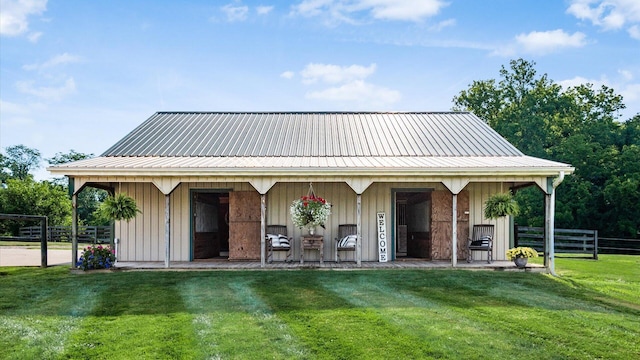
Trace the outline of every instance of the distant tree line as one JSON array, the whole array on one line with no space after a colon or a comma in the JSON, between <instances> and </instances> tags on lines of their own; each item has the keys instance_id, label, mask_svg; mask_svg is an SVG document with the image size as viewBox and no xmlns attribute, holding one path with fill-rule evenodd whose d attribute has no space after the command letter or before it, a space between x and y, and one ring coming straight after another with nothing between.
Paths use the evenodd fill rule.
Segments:
<instances>
[{"instance_id":1,"label":"distant tree line","mask_svg":"<svg viewBox=\"0 0 640 360\"><path fill-rule=\"evenodd\" d=\"M556 228L570 228L595 229L603 236L636 237L640 228L640 113L624 121L620 121L619 111L625 108L622 97L605 85L595 89L592 84L583 84L565 89L548 78L547 74L537 75L534 62L518 59L510 61L510 67L501 67L499 79L473 81L466 90L461 91L453 100L455 110L471 111L483 119L494 129L524 153L528 155L570 164L576 169L574 174L565 178L564 183L557 189ZM522 210L516 221L520 225L544 226L544 209L541 192L535 186L517 192L517 198Z\"/></svg>"}]
</instances>

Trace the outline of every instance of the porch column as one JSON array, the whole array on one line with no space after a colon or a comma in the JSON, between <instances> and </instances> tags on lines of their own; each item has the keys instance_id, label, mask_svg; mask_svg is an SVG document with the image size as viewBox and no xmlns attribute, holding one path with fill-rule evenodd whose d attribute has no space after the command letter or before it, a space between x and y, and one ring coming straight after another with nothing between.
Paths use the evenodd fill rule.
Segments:
<instances>
[{"instance_id":1,"label":"porch column","mask_svg":"<svg viewBox=\"0 0 640 360\"><path fill-rule=\"evenodd\" d=\"M356 252L357 266L360 267L362 259L362 222L361 199L361 194L357 194L357 211L356 215L357 233L357 245Z\"/></svg>"},{"instance_id":2,"label":"porch column","mask_svg":"<svg viewBox=\"0 0 640 360\"><path fill-rule=\"evenodd\" d=\"M457 267L457 198L458 194L453 192L452 199L452 257L451 259L452 267Z\"/></svg>"},{"instance_id":3,"label":"porch column","mask_svg":"<svg viewBox=\"0 0 640 360\"><path fill-rule=\"evenodd\" d=\"M165 268L170 268L170 194L165 194Z\"/></svg>"},{"instance_id":4,"label":"porch column","mask_svg":"<svg viewBox=\"0 0 640 360\"><path fill-rule=\"evenodd\" d=\"M266 246L265 242L266 232L266 195L261 193L261 241L260 239L261 247L260 251L261 257L261 267L265 267L266 263Z\"/></svg>"},{"instance_id":5,"label":"porch column","mask_svg":"<svg viewBox=\"0 0 640 360\"><path fill-rule=\"evenodd\" d=\"M77 193L73 191L72 198L72 224L71 228L72 246L72 260L71 267L75 269L78 258L78 210Z\"/></svg>"},{"instance_id":6,"label":"porch column","mask_svg":"<svg viewBox=\"0 0 640 360\"><path fill-rule=\"evenodd\" d=\"M552 188L551 194L545 194L545 214L546 220L545 233L545 254L544 263L548 273L555 274L554 258L555 256L555 235L554 231L555 223L554 219L555 217L555 192Z\"/></svg>"}]
</instances>

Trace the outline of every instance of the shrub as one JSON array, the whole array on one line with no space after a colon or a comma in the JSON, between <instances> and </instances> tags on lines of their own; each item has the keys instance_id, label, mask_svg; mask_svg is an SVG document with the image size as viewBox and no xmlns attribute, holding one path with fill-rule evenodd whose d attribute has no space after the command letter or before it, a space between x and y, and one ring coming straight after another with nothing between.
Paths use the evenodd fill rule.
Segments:
<instances>
[{"instance_id":1,"label":"shrub","mask_svg":"<svg viewBox=\"0 0 640 360\"><path fill-rule=\"evenodd\" d=\"M97 246L93 245L87 247L83 250L82 254L75 267L85 270L100 269L108 269L113 267L116 259L115 252L109 245L104 247L101 245Z\"/></svg>"}]
</instances>

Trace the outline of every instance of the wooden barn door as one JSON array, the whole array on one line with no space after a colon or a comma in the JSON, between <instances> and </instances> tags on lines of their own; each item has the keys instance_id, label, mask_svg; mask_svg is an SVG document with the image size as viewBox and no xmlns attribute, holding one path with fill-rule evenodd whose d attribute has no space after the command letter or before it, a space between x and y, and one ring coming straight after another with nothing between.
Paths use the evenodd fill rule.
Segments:
<instances>
[{"instance_id":1,"label":"wooden barn door","mask_svg":"<svg viewBox=\"0 0 640 360\"><path fill-rule=\"evenodd\" d=\"M260 228L261 220L260 197L259 193L252 191L238 191L229 193L229 260L260 260Z\"/></svg>"},{"instance_id":2,"label":"wooden barn door","mask_svg":"<svg viewBox=\"0 0 640 360\"><path fill-rule=\"evenodd\" d=\"M432 260L451 260L452 256L451 246L452 242L452 214L453 204L451 191L443 190L441 191L434 191L432 194L432 233L431 256ZM466 247L467 239L469 235L469 195L468 191L464 190L458 194L457 207L457 238L457 259L466 259L467 252Z\"/></svg>"}]
</instances>

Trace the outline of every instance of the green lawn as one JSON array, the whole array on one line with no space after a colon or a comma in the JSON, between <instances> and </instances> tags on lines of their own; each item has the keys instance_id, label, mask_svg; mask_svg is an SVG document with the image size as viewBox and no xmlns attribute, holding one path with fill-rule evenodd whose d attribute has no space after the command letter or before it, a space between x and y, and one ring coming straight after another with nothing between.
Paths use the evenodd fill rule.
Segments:
<instances>
[{"instance_id":1,"label":"green lawn","mask_svg":"<svg viewBox=\"0 0 640 360\"><path fill-rule=\"evenodd\" d=\"M277 358L337 359L444 358L469 359L640 359L640 257L603 255L599 261L580 259L556 259L558 278L532 273L451 270L285 271L218 271L122 272L70 274L68 268L0 268L0 359L256 359Z\"/></svg>"}]
</instances>

